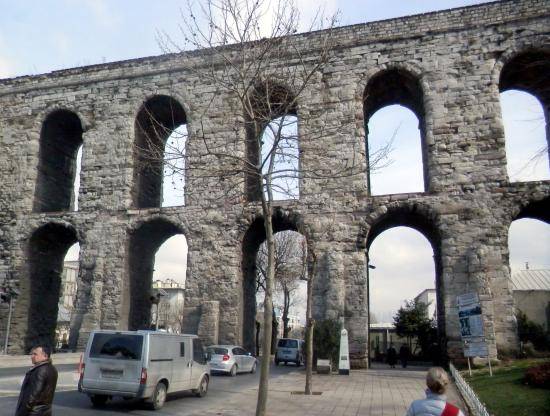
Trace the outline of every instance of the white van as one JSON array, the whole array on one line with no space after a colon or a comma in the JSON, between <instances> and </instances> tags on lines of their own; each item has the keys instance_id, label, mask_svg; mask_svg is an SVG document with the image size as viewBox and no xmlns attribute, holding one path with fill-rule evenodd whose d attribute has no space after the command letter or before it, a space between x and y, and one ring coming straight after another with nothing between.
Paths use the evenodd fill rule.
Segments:
<instances>
[{"instance_id":1,"label":"white van","mask_svg":"<svg viewBox=\"0 0 550 416\"><path fill-rule=\"evenodd\" d=\"M88 394L94 407L104 405L108 399L117 396L125 398L143 398L154 409L160 409L164 404L168 393L191 390L200 398L206 395L209 382L209 368L206 361L206 355L200 340L196 335L178 335L155 331L116 331L103 330L91 332L83 359L78 387L80 392Z\"/></svg>"},{"instance_id":2,"label":"white van","mask_svg":"<svg viewBox=\"0 0 550 416\"><path fill-rule=\"evenodd\" d=\"M304 342L299 339L286 338L282 338L278 340L274 359L275 365L279 365L280 362L284 362L285 366L289 362L293 362L297 366L301 366L304 361Z\"/></svg>"}]
</instances>

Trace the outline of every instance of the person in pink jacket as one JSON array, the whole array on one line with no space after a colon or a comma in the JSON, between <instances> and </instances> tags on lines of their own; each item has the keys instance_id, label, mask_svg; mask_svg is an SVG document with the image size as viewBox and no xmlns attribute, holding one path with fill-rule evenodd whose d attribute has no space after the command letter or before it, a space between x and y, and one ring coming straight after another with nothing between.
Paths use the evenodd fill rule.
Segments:
<instances>
[{"instance_id":1,"label":"person in pink jacket","mask_svg":"<svg viewBox=\"0 0 550 416\"><path fill-rule=\"evenodd\" d=\"M442 367L433 367L428 370L426 381L427 387L426 394L426 398L413 401L408 410L405 416L465 416L460 409L446 401L445 393L450 382L447 372Z\"/></svg>"}]
</instances>

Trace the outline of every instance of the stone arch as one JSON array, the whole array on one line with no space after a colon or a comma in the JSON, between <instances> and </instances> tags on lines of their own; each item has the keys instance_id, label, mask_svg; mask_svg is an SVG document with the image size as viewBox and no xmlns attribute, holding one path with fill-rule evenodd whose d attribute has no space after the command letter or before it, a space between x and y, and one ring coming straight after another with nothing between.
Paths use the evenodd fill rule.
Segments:
<instances>
[{"instance_id":1,"label":"stone arch","mask_svg":"<svg viewBox=\"0 0 550 416\"><path fill-rule=\"evenodd\" d=\"M437 306L438 326L438 332L440 340L440 347L444 348L446 341L445 337L446 331L445 326L445 285L443 279L442 244L442 238L439 225L439 215L429 207L417 204L411 204L405 203L401 204L390 205L386 212L374 215L367 221L369 228L366 238L366 242L367 262L368 260L370 247L376 238L383 232L395 227L402 226L411 228L417 231L425 237L431 245L433 252L435 274Z\"/></svg>"},{"instance_id":2,"label":"stone arch","mask_svg":"<svg viewBox=\"0 0 550 416\"><path fill-rule=\"evenodd\" d=\"M244 114L246 139L245 146L247 159L255 166L261 158L261 147L259 137L264 131L268 124L278 118L287 115L298 117L298 105L297 98L293 91L287 86L280 82L268 81L261 82L251 91L250 98L254 115L252 120L250 114ZM257 172L250 170L245 173L245 183L247 200L252 201L257 201L261 200L262 185L259 180Z\"/></svg>"},{"instance_id":3,"label":"stone arch","mask_svg":"<svg viewBox=\"0 0 550 416\"><path fill-rule=\"evenodd\" d=\"M121 303L121 323L127 322L129 330L149 329L151 303L149 298L151 293L151 288L155 255L160 246L169 238L178 234L186 234L181 226L163 217L160 216L138 223L128 231L127 252L127 272L125 277Z\"/></svg>"},{"instance_id":4,"label":"stone arch","mask_svg":"<svg viewBox=\"0 0 550 416\"><path fill-rule=\"evenodd\" d=\"M175 129L181 125L187 123L187 115L182 105L173 97L166 95L155 95L145 100L141 106L135 118L134 125L134 175L132 193L133 205L137 208L143 208L160 207L162 198L163 158L166 141Z\"/></svg>"},{"instance_id":5,"label":"stone arch","mask_svg":"<svg viewBox=\"0 0 550 416\"><path fill-rule=\"evenodd\" d=\"M498 87L500 93L510 90L517 90L525 92L533 96L540 102L544 116L546 140L546 151L550 163L550 81L546 74L550 73L550 49L547 47L536 47L530 46L506 55L495 68L498 73Z\"/></svg>"},{"instance_id":6,"label":"stone arch","mask_svg":"<svg viewBox=\"0 0 550 416\"><path fill-rule=\"evenodd\" d=\"M259 247L265 240L265 231L263 217L257 216L250 223L242 239L242 256L241 260L242 278L240 324L242 331L241 337L244 348L250 351L255 351L256 344L254 335L255 331L256 301L255 282L257 270L256 267L256 258ZM274 233L282 231L290 230L302 233L300 225L300 218L296 214L286 213L281 210L275 210L272 220Z\"/></svg>"},{"instance_id":7,"label":"stone arch","mask_svg":"<svg viewBox=\"0 0 550 416\"><path fill-rule=\"evenodd\" d=\"M421 74L415 67L390 65L369 75L361 94L363 121L363 127L365 134L365 142L367 157L367 186L370 194L371 187L370 162L371 151L368 138L369 133L368 124L371 117L379 110L386 106L398 104L412 111L418 120L419 124L423 170L424 191L429 190L428 159L428 154L426 142L426 103L425 92L426 86Z\"/></svg>"},{"instance_id":8,"label":"stone arch","mask_svg":"<svg viewBox=\"0 0 550 416\"><path fill-rule=\"evenodd\" d=\"M42 124L40 135L39 158L33 210L37 212L52 212L70 210L74 205L73 185L75 177L78 150L83 143L83 127L80 117L72 111L64 109L58 109L49 113L45 118Z\"/></svg>"},{"instance_id":9,"label":"stone arch","mask_svg":"<svg viewBox=\"0 0 550 416\"><path fill-rule=\"evenodd\" d=\"M59 300L64 258L70 246L79 241L79 234L71 224L64 222L49 222L42 225L33 232L27 242L25 250L26 263L22 271L21 288L22 295L20 300L27 299L27 302L23 301L18 302L17 308L27 316L27 325L23 349L28 352L36 343L44 343L54 346Z\"/></svg>"},{"instance_id":10,"label":"stone arch","mask_svg":"<svg viewBox=\"0 0 550 416\"><path fill-rule=\"evenodd\" d=\"M530 218L539 220L550 224L550 196L544 197L546 198L529 200L521 204L521 206L516 208L514 214L513 220L525 218Z\"/></svg>"}]
</instances>

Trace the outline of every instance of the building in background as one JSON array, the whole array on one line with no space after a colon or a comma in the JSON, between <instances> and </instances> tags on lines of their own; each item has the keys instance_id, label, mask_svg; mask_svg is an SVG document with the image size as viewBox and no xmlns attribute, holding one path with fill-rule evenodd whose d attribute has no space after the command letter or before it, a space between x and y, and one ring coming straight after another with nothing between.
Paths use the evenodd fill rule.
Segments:
<instances>
[{"instance_id":1,"label":"building in background","mask_svg":"<svg viewBox=\"0 0 550 416\"><path fill-rule=\"evenodd\" d=\"M158 305L152 307L151 312L151 321L154 326L157 321L157 312L158 314L158 328L173 333L181 333L184 307L184 293L185 289L184 285L172 279L159 280L153 281L152 287L153 295L161 294Z\"/></svg>"},{"instance_id":2,"label":"building in background","mask_svg":"<svg viewBox=\"0 0 550 416\"><path fill-rule=\"evenodd\" d=\"M68 348L68 342L69 338L71 317L76 303L77 281L79 270L79 261L65 261L62 274L62 279L60 292L61 292L58 306L58 310L56 332L56 349Z\"/></svg>"},{"instance_id":3,"label":"building in background","mask_svg":"<svg viewBox=\"0 0 550 416\"><path fill-rule=\"evenodd\" d=\"M436 289L425 289L419 294L414 298L415 301L424 303L424 304L428 305L428 318L437 321L437 308Z\"/></svg>"},{"instance_id":4,"label":"building in background","mask_svg":"<svg viewBox=\"0 0 550 416\"><path fill-rule=\"evenodd\" d=\"M512 288L515 307L525 313L528 319L543 326L546 331L550 330L550 269L542 270L530 270L527 265L526 270L522 270L512 273Z\"/></svg>"}]
</instances>

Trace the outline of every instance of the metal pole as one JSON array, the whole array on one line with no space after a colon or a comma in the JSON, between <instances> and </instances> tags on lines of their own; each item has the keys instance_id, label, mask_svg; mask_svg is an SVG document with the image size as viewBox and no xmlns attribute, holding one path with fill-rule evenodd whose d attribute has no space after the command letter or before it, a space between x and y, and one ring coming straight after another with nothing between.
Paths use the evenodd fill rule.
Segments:
<instances>
[{"instance_id":1,"label":"metal pole","mask_svg":"<svg viewBox=\"0 0 550 416\"><path fill-rule=\"evenodd\" d=\"M155 309L157 309L155 324L155 330L158 330L159 313L160 300L157 304L157 308Z\"/></svg>"},{"instance_id":2,"label":"metal pole","mask_svg":"<svg viewBox=\"0 0 550 416\"><path fill-rule=\"evenodd\" d=\"M467 357L468 366L469 374L470 378L472 375L470 361L470 357Z\"/></svg>"},{"instance_id":3,"label":"metal pole","mask_svg":"<svg viewBox=\"0 0 550 416\"><path fill-rule=\"evenodd\" d=\"M493 376L490 357L489 354L487 357L489 369L490 374L491 378Z\"/></svg>"},{"instance_id":4,"label":"metal pole","mask_svg":"<svg viewBox=\"0 0 550 416\"><path fill-rule=\"evenodd\" d=\"M6 356L8 353L8 344L10 328L11 324L12 308L13 296L10 296L9 304L9 308L7 326L5 340L4 349L3 351Z\"/></svg>"},{"instance_id":5,"label":"metal pole","mask_svg":"<svg viewBox=\"0 0 550 416\"><path fill-rule=\"evenodd\" d=\"M367 315L368 313L367 322L367 368L371 369L371 339L370 335L371 335L370 327L371 323L370 304L370 276L369 269L375 269L376 267L370 264L370 260L367 251L366 254L366 263L367 297Z\"/></svg>"}]
</instances>

